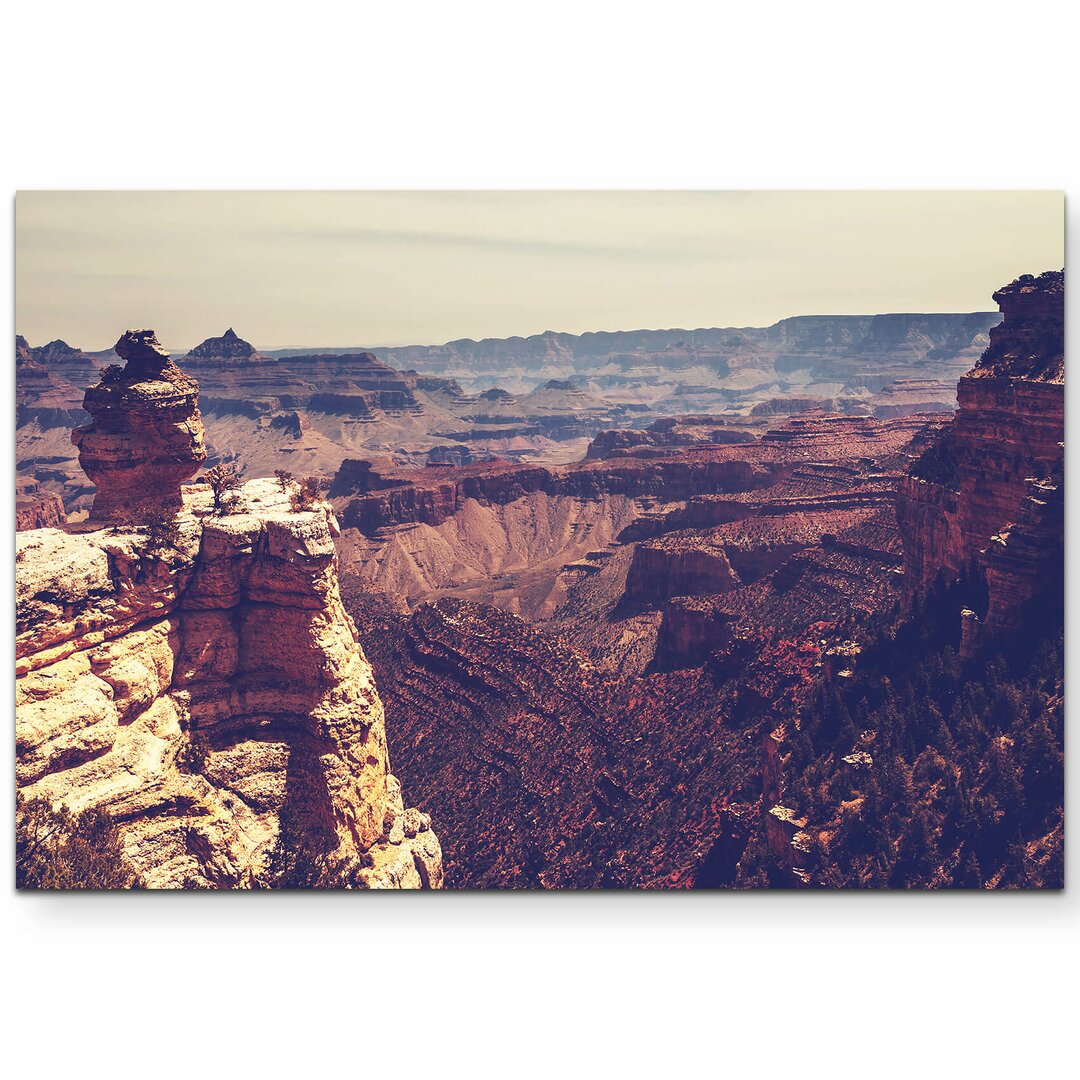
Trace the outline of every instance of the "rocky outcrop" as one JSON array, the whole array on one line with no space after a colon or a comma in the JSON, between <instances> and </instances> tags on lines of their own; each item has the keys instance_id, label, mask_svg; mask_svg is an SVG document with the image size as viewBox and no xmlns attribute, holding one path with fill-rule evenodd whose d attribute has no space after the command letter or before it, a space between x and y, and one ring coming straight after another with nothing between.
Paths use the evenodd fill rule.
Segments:
<instances>
[{"instance_id":1,"label":"rocky outcrop","mask_svg":"<svg viewBox=\"0 0 1080 1080\"><path fill-rule=\"evenodd\" d=\"M1027 492L1018 509L1015 522L993 537L979 556L979 566L986 584L988 603L982 624L988 637L1020 630L1040 600L1059 611L1064 598L1064 482L1058 474L1047 478L1028 478ZM971 655L975 639L965 651Z\"/></svg>"},{"instance_id":2,"label":"rocky outcrop","mask_svg":"<svg viewBox=\"0 0 1080 1080\"><path fill-rule=\"evenodd\" d=\"M271 429L281 431L295 439L300 439L312 428L306 414L297 410L291 410L270 417L268 425Z\"/></svg>"},{"instance_id":3,"label":"rocky outcrop","mask_svg":"<svg viewBox=\"0 0 1080 1080\"><path fill-rule=\"evenodd\" d=\"M702 665L713 654L724 650L732 644L732 632L735 619L728 613L720 610L707 598L681 596L664 605L655 648L654 663L659 670L674 670Z\"/></svg>"},{"instance_id":4,"label":"rocky outcrop","mask_svg":"<svg viewBox=\"0 0 1080 1080\"><path fill-rule=\"evenodd\" d=\"M325 501L299 511L278 480L250 481L225 513L215 509L208 484L179 485L197 465L203 442L195 381L178 371L148 331L126 333L116 350L128 363L86 396L96 424L74 434L115 523L44 528L18 533L16 557L16 766L19 792L78 812L100 810L117 826L126 859L146 887L243 887L267 883L273 862L333 869L332 883L364 887L439 887L442 876L441 851L425 814L404 807L399 784L389 770L382 706L354 625L342 606L338 588L335 517ZM157 503L146 510L146 493L156 489Z\"/></svg>"},{"instance_id":5,"label":"rocky outcrop","mask_svg":"<svg viewBox=\"0 0 1080 1080\"><path fill-rule=\"evenodd\" d=\"M22 336L17 336L15 354L16 392L16 428L36 421L41 428L72 427L86 419L86 415L80 407L81 393L76 386L55 367L51 368L44 360L42 350L33 350Z\"/></svg>"},{"instance_id":6,"label":"rocky outcrop","mask_svg":"<svg viewBox=\"0 0 1080 1080\"><path fill-rule=\"evenodd\" d=\"M498 457L490 452L475 450L465 445L442 445L434 447L427 454L426 465L433 467L449 466L460 467L487 461L498 461Z\"/></svg>"},{"instance_id":7,"label":"rocky outcrop","mask_svg":"<svg viewBox=\"0 0 1080 1080\"><path fill-rule=\"evenodd\" d=\"M636 547L626 582L625 599L632 604L660 604L672 597L717 594L730 591L740 586L739 576L733 569L723 545L712 542L708 537L673 536L640 544Z\"/></svg>"},{"instance_id":8,"label":"rocky outcrop","mask_svg":"<svg viewBox=\"0 0 1080 1080\"><path fill-rule=\"evenodd\" d=\"M440 848L424 817L406 809L387 762L383 712L371 672L338 594L333 517L326 503L295 514L276 481L264 480L243 487L244 512L222 517L211 514L208 488L187 487L174 539L164 544L149 531L47 529L19 534L17 549L17 773L20 792L62 803L73 811L100 808L120 827L126 857L149 887L253 885L286 820L296 843L352 865L357 884L400 887L440 884Z\"/></svg>"},{"instance_id":9,"label":"rocky outcrop","mask_svg":"<svg viewBox=\"0 0 1080 1080\"><path fill-rule=\"evenodd\" d=\"M80 465L97 488L92 514L95 518L106 519L129 513L135 506L150 504L167 512L181 509L180 485L193 476L206 456L198 404L198 382L182 373L158 343L152 330L127 331L114 347L126 366L106 368L100 383L86 391L84 406L93 422L72 432L72 441L78 449Z\"/></svg>"},{"instance_id":10,"label":"rocky outcrop","mask_svg":"<svg viewBox=\"0 0 1080 1080\"><path fill-rule=\"evenodd\" d=\"M1056 508L1063 465L1064 411L1064 272L1048 272L1036 277L1024 276L993 294L1005 318L990 334L990 344L972 371L959 381L957 417L943 435L916 461L898 487L898 514L903 536L906 593L910 599L966 577L973 595L960 598L963 606L1003 628L1015 622L1019 601L1059 587L1060 573L1041 574L1037 566L1060 558L1061 540ZM1022 537L1029 534L1037 537L1042 560L1033 561ZM975 596L985 584L991 586L988 607ZM1058 533L1058 541L1051 544L1047 530ZM1018 575L1029 578L1026 586L1019 585Z\"/></svg>"},{"instance_id":11,"label":"rocky outcrop","mask_svg":"<svg viewBox=\"0 0 1080 1080\"><path fill-rule=\"evenodd\" d=\"M21 531L55 526L64 522L66 518L62 501L58 495L40 490L39 485L33 482L20 481L17 486L16 501L16 530Z\"/></svg>"},{"instance_id":12,"label":"rocky outcrop","mask_svg":"<svg viewBox=\"0 0 1080 1080\"><path fill-rule=\"evenodd\" d=\"M835 399L828 398L774 397L759 403L751 409L751 416L775 417L792 415L816 410L825 413L834 411L836 407Z\"/></svg>"},{"instance_id":13,"label":"rocky outcrop","mask_svg":"<svg viewBox=\"0 0 1080 1080\"><path fill-rule=\"evenodd\" d=\"M586 460L599 460L627 455L640 456L676 452L678 448L696 445L747 444L755 441L755 435L744 430L727 426L728 422L725 418L709 415L688 415L659 418L643 430L617 428L600 431L590 443L586 453Z\"/></svg>"},{"instance_id":14,"label":"rocky outcrop","mask_svg":"<svg viewBox=\"0 0 1080 1080\"><path fill-rule=\"evenodd\" d=\"M937 412L952 413L956 404L956 387L938 379L908 379L892 381L881 388L878 392L866 400L876 417L885 418L905 416L920 413Z\"/></svg>"}]
</instances>

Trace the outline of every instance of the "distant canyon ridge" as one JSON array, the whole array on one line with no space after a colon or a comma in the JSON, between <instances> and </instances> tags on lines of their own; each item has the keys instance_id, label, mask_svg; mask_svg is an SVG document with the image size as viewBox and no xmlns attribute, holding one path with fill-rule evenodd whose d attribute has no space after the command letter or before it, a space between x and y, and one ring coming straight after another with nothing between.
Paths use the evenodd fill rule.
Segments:
<instances>
[{"instance_id":1,"label":"distant canyon ridge","mask_svg":"<svg viewBox=\"0 0 1080 1080\"><path fill-rule=\"evenodd\" d=\"M656 431L667 441L673 417L696 419L692 441L732 442L760 435L791 415L834 413L881 418L954 411L957 381L985 349L1000 312L963 314L887 314L872 316L799 316L765 328L641 330L455 341L438 346L261 351L230 328L177 358L199 382L209 462L234 462L246 477L266 476L276 468L332 478L346 459L366 459L393 466L464 465L499 460L559 465L579 460L598 433ZM20 528L46 524L88 510L94 491L76 461L69 431L87 420L82 398L104 368L120 361L112 350L89 352L60 340L33 346L20 336L16 342L18 508Z\"/></svg>"}]
</instances>

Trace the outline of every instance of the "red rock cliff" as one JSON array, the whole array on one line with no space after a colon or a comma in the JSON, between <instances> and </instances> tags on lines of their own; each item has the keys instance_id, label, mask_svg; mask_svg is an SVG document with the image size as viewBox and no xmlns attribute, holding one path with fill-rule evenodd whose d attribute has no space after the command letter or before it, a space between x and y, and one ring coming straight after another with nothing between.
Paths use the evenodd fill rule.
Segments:
<instances>
[{"instance_id":1,"label":"red rock cliff","mask_svg":"<svg viewBox=\"0 0 1080 1080\"><path fill-rule=\"evenodd\" d=\"M1046 589L1060 588L1061 526L1064 420L1064 272L1048 272L1036 277L1025 275L993 294L1005 317L990 333L990 344L974 368L958 384L958 411L952 424L900 482L897 507L904 542L905 588L910 599L967 574L989 589L989 603L972 603L994 628L1015 626L1021 607Z\"/></svg>"}]
</instances>

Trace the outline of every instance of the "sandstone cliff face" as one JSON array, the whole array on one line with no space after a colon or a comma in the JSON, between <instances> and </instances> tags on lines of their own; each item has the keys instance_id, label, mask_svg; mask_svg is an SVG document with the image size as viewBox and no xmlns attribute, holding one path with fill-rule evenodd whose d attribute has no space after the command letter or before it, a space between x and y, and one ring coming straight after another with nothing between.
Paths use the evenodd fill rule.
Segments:
<instances>
[{"instance_id":1,"label":"sandstone cliff face","mask_svg":"<svg viewBox=\"0 0 1080 1080\"><path fill-rule=\"evenodd\" d=\"M127 513L139 504L152 503L163 510L177 510L181 507L180 485L195 474L206 455L198 406L198 382L182 373L160 346L152 330L126 331L114 348L126 364L122 370L108 369L100 382L86 391L84 406L94 422L72 432L72 441L78 448L81 467L98 488L92 512L94 518L106 519Z\"/></svg>"},{"instance_id":2,"label":"sandstone cliff face","mask_svg":"<svg viewBox=\"0 0 1080 1080\"><path fill-rule=\"evenodd\" d=\"M994 294L1005 320L990 332L990 344L973 370L959 381L957 418L937 442L920 457L899 484L897 509L904 540L905 586L909 598L925 593L937 584L949 584L965 573L991 584L988 618L1001 629L1016 623L1020 606L1061 580L1059 572L1046 574L1061 558L1061 536L1051 544L1045 534L1061 496L1064 426L1064 272L1048 272L1037 277L1024 276ZM1020 558L1024 529L1039 532L1040 559L1035 560L1033 548ZM1022 563L1027 566L1027 586L1016 580Z\"/></svg>"},{"instance_id":3,"label":"sandstone cliff face","mask_svg":"<svg viewBox=\"0 0 1080 1080\"><path fill-rule=\"evenodd\" d=\"M149 887L252 885L286 812L312 848L358 862L363 883L377 887L439 886L441 879L441 850L425 816L403 808L400 786L388 769L382 708L371 672L338 594L333 517L326 505L295 514L275 481L252 481L240 493L248 510L222 518L211 515L209 490L199 484L186 489L175 548L158 549L143 532L38 530L19 534L17 545L17 778L21 792L62 803L75 812L100 807L120 826L126 855ZM195 760L195 744L202 747L205 760Z\"/></svg>"},{"instance_id":4,"label":"sandstone cliff face","mask_svg":"<svg viewBox=\"0 0 1080 1080\"><path fill-rule=\"evenodd\" d=\"M623 428L601 430L588 446L584 460L590 461L629 455L633 456L654 455L664 451L675 453L679 448L701 444L742 444L755 442L755 435L737 427L729 427L727 418L711 415L690 415L681 417L669 417L658 419L643 430Z\"/></svg>"},{"instance_id":5,"label":"sandstone cliff face","mask_svg":"<svg viewBox=\"0 0 1080 1080\"><path fill-rule=\"evenodd\" d=\"M596 499L610 495L663 498L668 500L685 499L700 492L740 492L767 486L794 467L779 453L753 445L703 448L671 458L596 460L559 467L489 463L458 468L399 469L382 467L368 461L345 460L330 487L330 496L343 498L342 523L371 536L384 529L414 523L439 526L462 509L468 500L494 505L507 504L537 491L553 497Z\"/></svg>"},{"instance_id":6,"label":"sandstone cliff face","mask_svg":"<svg viewBox=\"0 0 1080 1080\"><path fill-rule=\"evenodd\" d=\"M440 887L442 853L425 814L404 807L399 783L389 771L382 706L353 623L339 599L334 515L325 501L297 511L277 480L251 481L239 491L227 514L216 514L208 485L180 486L204 455L197 383L174 366L149 330L122 337L116 349L128 364L86 394L94 424L73 434L84 464L100 486L95 511L122 523L37 529L18 534L16 561L17 783L21 794L64 806L74 813L102 810L119 828L125 855L146 887L240 887L266 883L268 857L331 859L339 881L365 887Z\"/></svg>"}]
</instances>

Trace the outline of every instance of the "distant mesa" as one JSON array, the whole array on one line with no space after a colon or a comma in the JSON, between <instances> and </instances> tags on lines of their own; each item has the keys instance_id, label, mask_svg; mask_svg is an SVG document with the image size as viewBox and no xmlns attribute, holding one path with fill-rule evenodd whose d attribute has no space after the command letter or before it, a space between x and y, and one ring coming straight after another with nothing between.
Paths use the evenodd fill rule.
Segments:
<instances>
[{"instance_id":1,"label":"distant mesa","mask_svg":"<svg viewBox=\"0 0 1080 1080\"><path fill-rule=\"evenodd\" d=\"M114 519L140 504L151 503L163 510L174 511L182 508L181 484L193 476L207 456L198 404L199 384L180 370L161 346L152 329L129 330L116 342L115 353L126 362L122 370L116 365L104 369L100 382L86 391L83 406L93 421L72 431L71 440L78 449L80 466L97 488L92 514L93 518Z\"/></svg>"},{"instance_id":2,"label":"distant mesa","mask_svg":"<svg viewBox=\"0 0 1080 1080\"><path fill-rule=\"evenodd\" d=\"M439 445L468 445L474 461L487 461L490 454L559 464L580 455L587 439L598 440L589 456L670 454L689 444L745 442L806 408L883 418L955 409L955 382L990 344L987 331L1002 319L996 312L955 315L822 316L790 320L773 328L639 330L609 333L555 334L364 350L358 347L261 350L230 326L175 357L189 375L197 377L208 450L234 452L242 470L266 471L273 455L313 455L328 474L347 458L404 447L406 459L420 466ZM86 511L95 494L71 446L70 429L91 422L82 402L87 388L98 382L100 368L126 364L113 348L84 350L54 335L47 344L17 343L17 472L60 494L68 514ZM618 436L599 433L648 427L657 418L714 416L712 423L681 421L676 430ZM294 412L305 417L312 430L305 436ZM295 470L301 459L290 456L282 463ZM285 416L271 429L269 418Z\"/></svg>"}]
</instances>

